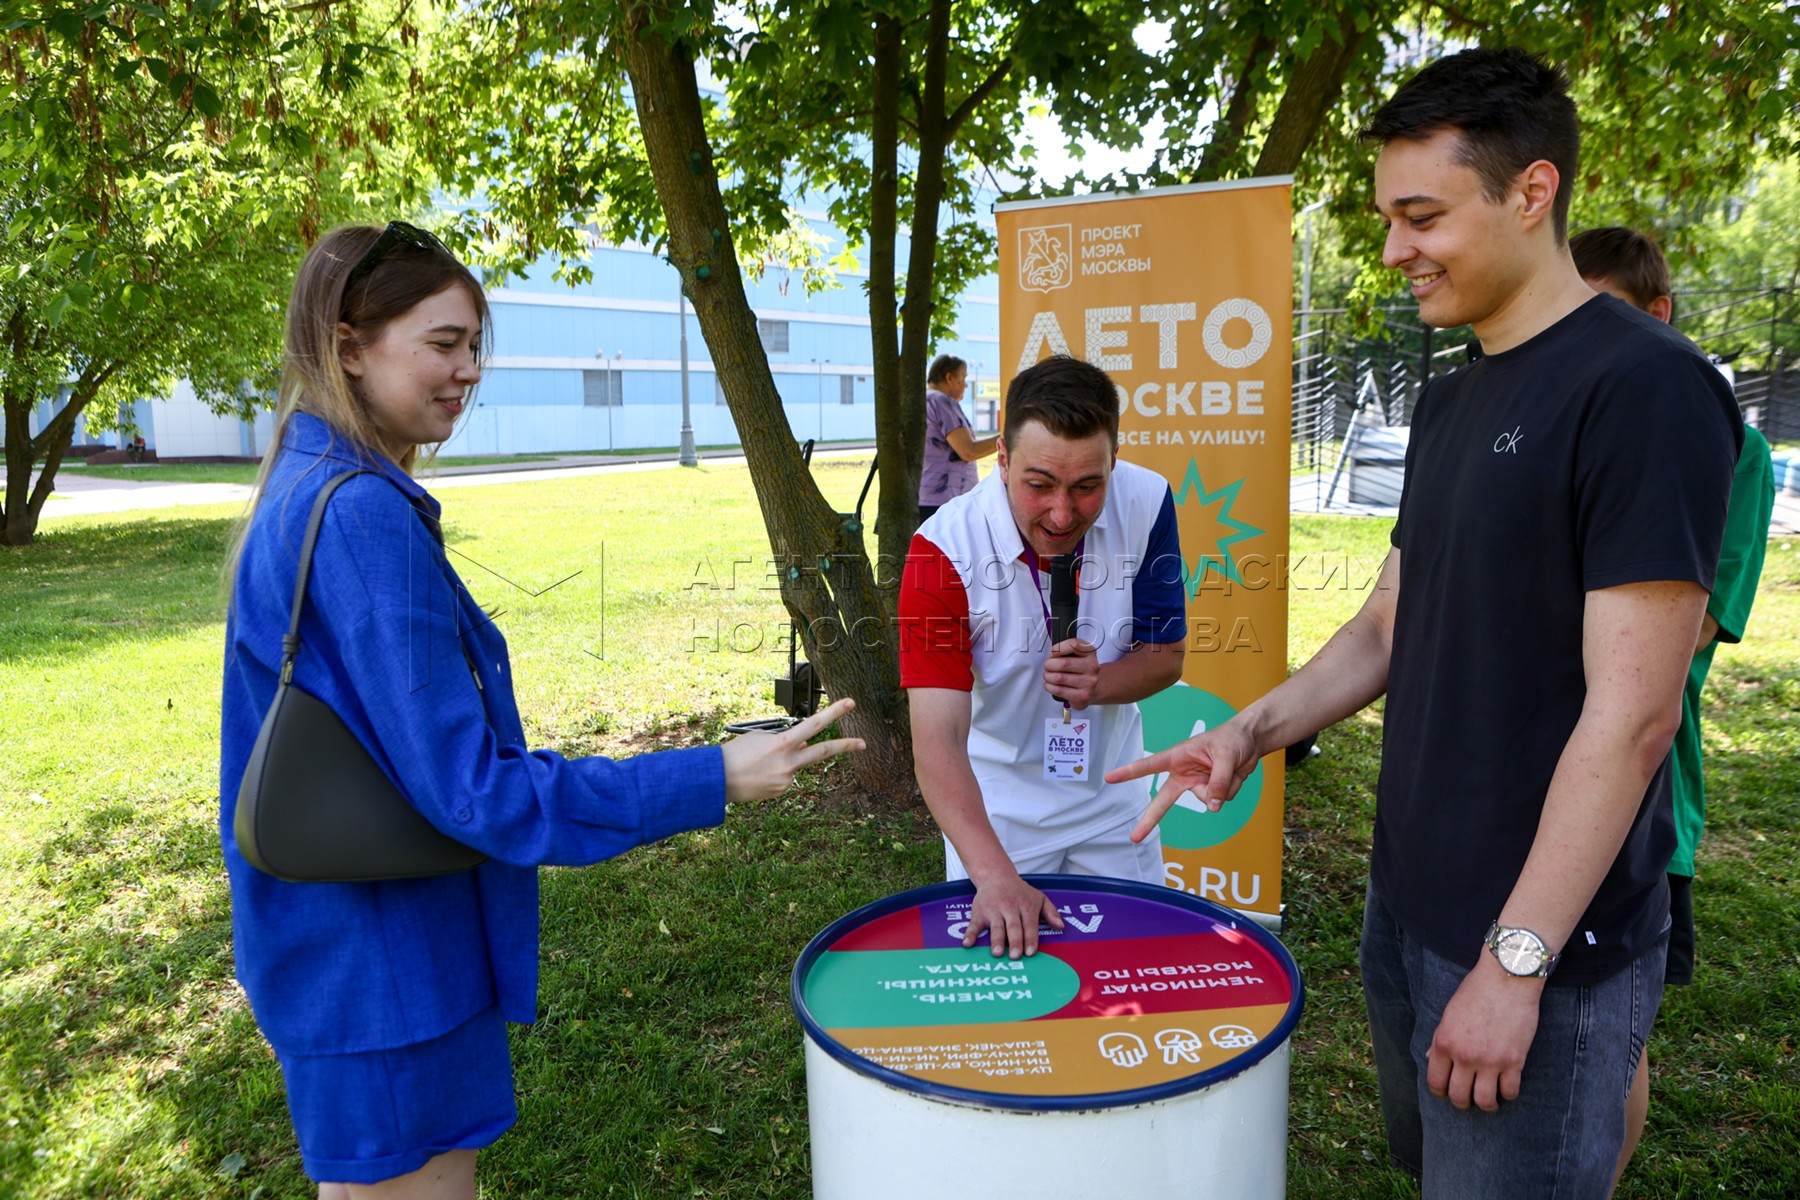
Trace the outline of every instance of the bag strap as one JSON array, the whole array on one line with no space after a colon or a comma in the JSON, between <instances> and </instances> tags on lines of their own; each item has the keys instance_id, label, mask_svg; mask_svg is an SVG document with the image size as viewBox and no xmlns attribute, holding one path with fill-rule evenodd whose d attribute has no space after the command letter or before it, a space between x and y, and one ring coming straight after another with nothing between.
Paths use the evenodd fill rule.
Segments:
<instances>
[{"instance_id":1,"label":"bag strap","mask_svg":"<svg viewBox=\"0 0 1800 1200\"><path fill-rule=\"evenodd\" d=\"M342 484L359 475L371 475L387 479L383 472L366 468L348 471L333 477L321 488L310 514L300 553L295 591L291 609L290 624L282 642L282 661L279 679L284 684L290 683L295 659L301 647L299 631L314 550L327 504L333 494ZM408 501L439 545L443 544L439 523L408 496Z\"/></svg>"}]
</instances>

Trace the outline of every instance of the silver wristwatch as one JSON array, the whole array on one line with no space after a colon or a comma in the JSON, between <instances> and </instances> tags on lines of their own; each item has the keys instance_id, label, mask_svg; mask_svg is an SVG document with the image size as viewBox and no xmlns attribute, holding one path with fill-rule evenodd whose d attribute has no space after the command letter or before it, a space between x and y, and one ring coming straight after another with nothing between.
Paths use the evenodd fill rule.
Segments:
<instances>
[{"instance_id":1,"label":"silver wristwatch","mask_svg":"<svg viewBox=\"0 0 1800 1200\"><path fill-rule=\"evenodd\" d=\"M1485 939L1486 944L1503 970L1517 978L1546 978L1556 966L1559 956L1551 953L1538 935L1527 929L1500 925L1497 921L1490 926Z\"/></svg>"}]
</instances>

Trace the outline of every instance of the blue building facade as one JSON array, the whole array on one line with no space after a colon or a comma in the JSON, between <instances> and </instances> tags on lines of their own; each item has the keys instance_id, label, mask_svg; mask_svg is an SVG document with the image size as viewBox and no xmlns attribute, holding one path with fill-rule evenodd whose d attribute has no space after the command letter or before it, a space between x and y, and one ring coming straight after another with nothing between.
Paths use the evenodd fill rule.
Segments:
<instances>
[{"instance_id":1,"label":"blue building facade","mask_svg":"<svg viewBox=\"0 0 1800 1200\"><path fill-rule=\"evenodd\" d=\"M647 245L600 245L591 251L592 281L574 287L553 279L553 262L540 262L525 277L489 291L494 326L491 359L473 407L442 453L454 455L633 450L676 447L680 438L682 389L679 274ZM837 288L807 295L797 274L772 266L757 280L744 280L773 376L796 440L857 441L874 437L874 395L869 316L862 273L839 273ZM968 360L972 382L964 404L977 428L991 427L999 371L997 278L990 272L959 300L955 338L932 350ZM692 308L686 310L689 408L697 446L736 446L739 437ZM843 237L822 212L801 212L833 254L843 247Z\"/></svg>"},{"instance_id":2,"label":"blue building facade","mask_svg":"<svg viewBox=\"0 0 1800 1200\"><path fill-rule=\"evenodd\" d=\"M540 261L523 277L488 290L493 320L491 357L473 405L441 452L446 455L603 452L675 448L680 442L682 387L681 319L677 272L649 246L597 244L590 252L593 280L575 287L554 279L554 261ZM835 288L807 295L797 272L774 266L744 283L795 440L854 441L875 437L870 322L862 272L839 272ZM214 414L183 381L166 397L141 400L125 410L160 461L261 455L274 431L267 413L252 422ZM963 404L977 430L991 429L998 404L998 277L990 273L970 287L958 303L955 338L931 349L967 360L971 382ZM696 317L686 308L689 407L696 446L735 447L740 441ZM843 249L844 237L822 212L800 213L825 241L825 258ZM80 429L76 446L122 446L126 438L116 431ZM62 403L46 401L31 414L32 434L49 421Z\"/></svg>"}]
</instances>

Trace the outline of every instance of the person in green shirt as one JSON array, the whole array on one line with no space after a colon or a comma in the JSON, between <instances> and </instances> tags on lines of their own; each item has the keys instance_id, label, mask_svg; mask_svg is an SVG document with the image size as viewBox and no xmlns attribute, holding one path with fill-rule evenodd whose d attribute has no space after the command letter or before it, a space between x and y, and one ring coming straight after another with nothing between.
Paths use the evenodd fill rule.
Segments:
<instances>
[{"instance_id":1,"label":"person in green shirt","mask_svg":"<svg viewBox=\"0 0 1800 1200\"><path fill-rule=\"evenodd\" d=\"M1693 981L1696 942L1692 898L1696 848L1704 829L1705 799L1701 757L1700 696L1719 643L1739 643L1745 631L1763 566L1775 492L1770 446L1759 432L1747 426L1733 483L1717 575L1688 672L1682 703L1682 721L1672 744L1671 763L1677 847L1668 867L1672 926L1664 984L1687 985ZM1660 249L1640 232L1616 226L1589 230L1570 238L1569 247L1578 271L1593 290L1614 295L1666 323L1673 319L1671 276ZM1619 1166L1620 1174L1631 1157L1644 1126L1648 1104L1647 1048L1636 1072L1627 1112L1627 1135Z\"/></svg>"}]
</instances>

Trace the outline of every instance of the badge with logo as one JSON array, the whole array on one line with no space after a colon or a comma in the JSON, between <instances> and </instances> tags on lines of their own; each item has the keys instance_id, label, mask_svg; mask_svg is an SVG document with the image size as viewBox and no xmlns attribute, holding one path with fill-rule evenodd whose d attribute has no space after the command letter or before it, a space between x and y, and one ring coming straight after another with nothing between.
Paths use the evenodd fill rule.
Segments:
<instances>
[{"instance_id":1,"label":"badge with logo","mask_svg":"<svg viewBox=\"0 0 1800 1200\"><path fill-rule=\"evenodd\" d=\"M1093 729L1093 722L1089 719L1067 721L1059 716L1045 720L1044 779L1056 781L1082 781L1089 777L1089 760Z\"/></svg>"},{"instance_id":2,"label":"badge with logo","mask_svg":"<svg viewBox=\"0 0 1800 1200\"><path fill-rule=\"evenodd\" d=\"M1019 284L1024 290L1046 293L1071 286L1074 276L1074 241L1071 224L1057 224L1019 230L1020 255Z\"/></svg>"}]
</instances>

